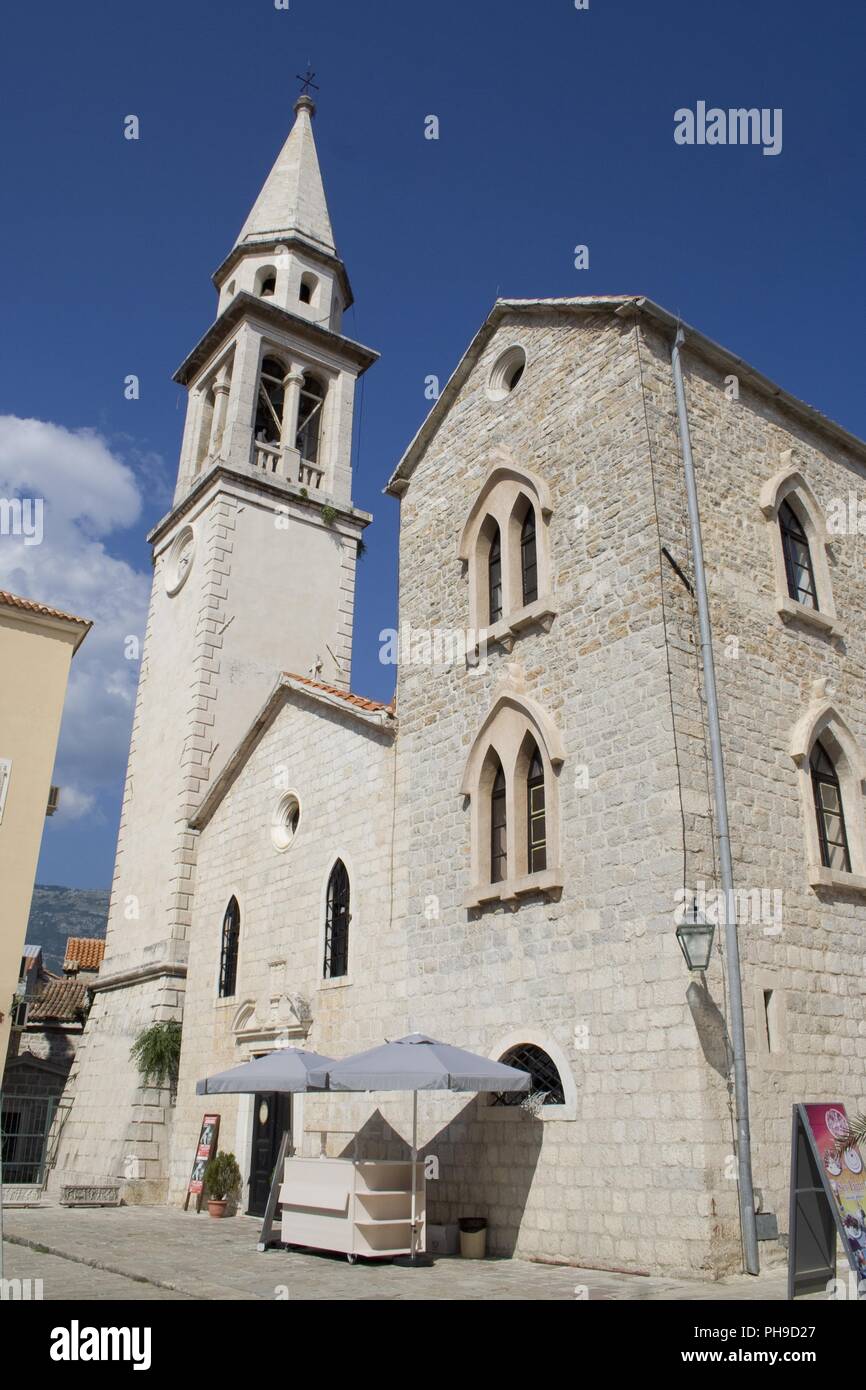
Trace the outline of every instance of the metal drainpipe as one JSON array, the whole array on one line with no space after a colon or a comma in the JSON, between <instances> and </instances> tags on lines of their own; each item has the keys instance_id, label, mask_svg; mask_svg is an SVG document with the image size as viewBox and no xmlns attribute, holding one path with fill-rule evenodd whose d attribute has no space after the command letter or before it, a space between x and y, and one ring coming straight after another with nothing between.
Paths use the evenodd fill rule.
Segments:
<instances>
[{"instance_id":1,"label":"metal drainpipe","mask_svg":"<svg viewBox=\"0 0 866 1390\"><path fill-rule=\"evenodd\" d=\"M752 1174L746 1053L739 951L723 755L712 642L712 632L705 576L698 497L691 446L680 353L685 338L681 326L677 332L671 355L679 430L685 474L699 620L703 672L708 715L721 880L725 903L724 926L734 1068L740 1218L746 1273L759 1274L759 1263Z\"/></svg>"}]
</instances>

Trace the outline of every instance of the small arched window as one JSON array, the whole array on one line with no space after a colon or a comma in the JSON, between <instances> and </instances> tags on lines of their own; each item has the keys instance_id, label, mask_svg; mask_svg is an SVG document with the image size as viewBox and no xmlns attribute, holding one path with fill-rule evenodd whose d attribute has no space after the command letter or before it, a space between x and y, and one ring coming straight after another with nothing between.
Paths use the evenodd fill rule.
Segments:
<instances>
[{"instance_id":1,"label":"small arched window","mask_svg":"<svg viewBox=\"0 0 866 1390\"><path fill-rule=\"evenodd\" d=\"M807 535L800 519L788 501L784 501L779 508L779 521L789 597L805 606L817 610L818 606L817 591L813 562Z\"/></svg>"},{"instance_id":2,"label":"small arched window","mask_svg":"<svg viewBox=\"0 0 866 1390\"><path fill-rule=\"evenodd\" d=\"M270 274L263 280L260 293L262 297L273 297L276 287L276 275Z\"/></svg>"},{"instance_id":3,"label":"small arched window","mask_svg":"<svg viewBox=\"0 0 866 1390\"><path fill-rule=\"evenodd\" d=\"M342 861L338 859L334 865L328 882L326 910L324 964L323 972L325 978L345 977L348 972L348 939L351 916L350 907L350 885L347 871Z\"/></svg>"},{"instance_id":4,"label":"small arched window","mask_svg":"<svg viewBox=\"0 0 866 1390\"><path fill-rule=\"evenodd\" d=\"M299 301L306 304L312 304L317 282L315 277L306 273L301 279L299 291Z\"/></svg>"},{"instance_id":5,"label":"small arched window","mask_svg":"<svg viewBox=\"0 0 866 1390\"><path fill-rule=\"evenodd\" d=\"M530 874L544 870L547 866L545 790L544 767L536 744L530 763L527 779L527 847L528 869Z\"/></svg>"},{"instance_id":6,"label":"small arched window","mask_svg":"<svg viewBox=\"0 0 866 1390\"><path fill-rule=\"evenodd\" d=\"M510 1092L498 1093L492 1101L492 1105L522 1105L530 1098L543 1105L565 1106L565 1098L562 1080L556 1065L548 1054L536 1045L525 1043L510 1047L499 1060L505 1064L530 1073L531 1082L529 1092Z\"/></svg>"},{"instance_id":7,"label":"small arched window","mask_svg":"<svg viewBox=\"0 0 866 1390\"><path fill-rule=\"evenodd\" d=\"M284 387L285 369L279 361L273 358L265 358L262 363L257 401L257 406L254 430L256 441L277 445L281 440L284 399Z\"/></svg>"},{"instance_id":8,"label":"small arched window","mask_svg":"<svg viewBox=\"0 0 866 1390\"><path fill-rule=\"evenodd\" d=\"M490 543L488 558L488 620L491 625L502 619L503 611L502 553L501 546L501 536L499 527L495 526Z\"/></svg>"},{"instance_id":9,"label":"small arched window","mask_svg":"<svg viewBox=\"0 0 866 1390\"><path fill-rule=\"evenodd\" d=\"M521 558L522 595L524 606L533 602L538 598L538 578L535 509L530 502L521 530L520 548Z\"/></svg>"},{"instance_id":10,"label":"small arched window","mask_svg":"<svg viewBox=\"0 0 866 1390\"><path fill-rule=\"evenodd\" d=\"M304 461L315 464L318 460L321 435L322 415L325 393L323 385L314 377L308 374L304 378L300 394L297 435L295 445Z\"/></svg>"},{"instance_id":11,"label":"small arched window","mask_svg":"<svg viewBox=\"0 0 866 1390\"><path fill-rule=\"evenodd\" d=\"M227 906L223 921L219 983L219 997L232 997L236 990L240 927L240 911L236 897L232 896Z\"/></svg>"},{"instance_id":12,"label":"small arched window","mask_svg":"<svg viewBox=\"0 0 866 1390\"><path fill-rule=\"evenodd\" d=\"M503 882L507 876L507 836L506 779L500 762L494 779L491 794L491 883Z\"/></svg>"},{"instance_id":13,"label":"small arched window","mask_svg":"<svg viewBox=\"0 0 866 1390\"><path fill-rule=\"evenodd\" d=\"M815 810L817 818L821 859L824 867L851 873L851 862L840 783L834 763L819 739L814 745L810 759L811 776Z\"/></svg>"}]
</instances>

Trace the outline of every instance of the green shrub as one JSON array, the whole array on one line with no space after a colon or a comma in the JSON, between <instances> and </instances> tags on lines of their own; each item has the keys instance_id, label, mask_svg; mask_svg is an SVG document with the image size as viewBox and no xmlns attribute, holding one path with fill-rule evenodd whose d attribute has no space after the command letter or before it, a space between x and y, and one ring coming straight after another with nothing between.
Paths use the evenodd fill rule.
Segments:
<instances>
[{"instance_id":1,"label":"green shrub","mask_svg":"<svg viewBox=\"0 0 866 1390\"><path fill-rule=\"evenodd\" d=\"M203 1179L205 1191L210 1199L220 1201L225 1200L240 1190L241 1182L241 1174L233 1152L220 1151L206 1163Z\"/></svg>"},{"instance_id":2,"label":"green shrub","mask_svg":"<svg viewBox=\"0 0 866 1390\"><path fill-rule=\"evenodd\" d=\"M177 1022L163 1022L152 1024L138 1035L130 1051L130 1055L135 1063L145 1085L149 1083L159 1087L168 1083L174 1087L178 1076L181 1046L181 1025Z\"/></svg>"}]
</instances>

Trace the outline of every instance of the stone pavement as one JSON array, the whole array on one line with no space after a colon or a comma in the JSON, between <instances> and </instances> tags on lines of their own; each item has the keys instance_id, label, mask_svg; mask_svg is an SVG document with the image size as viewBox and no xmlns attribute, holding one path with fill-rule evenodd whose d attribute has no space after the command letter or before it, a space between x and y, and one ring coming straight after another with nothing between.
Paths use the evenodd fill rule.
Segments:
<instances>
[{"instance_id":1,"label":"stone pavement","mask_svg":"<svg viewBox=\"0 0 866 1390\"><path fill-rule=\"evenodd\" d=\"M4 1277L42 1278L45 1300L195 1299L240 1300L569 1300L582 1297L602 1301L785 1300L785 1269L777 1267L754 1279L743 1275L717 1282L655 1278L548 1265L510 1258L475 1261L439 1257L432 1267L411 1270L385 1263L349 1265L343 1256L273 1249L260 1254L256 1249L259 1221L243 1216L220 1221L168 1207L130 1207L76 1210L49 1205L33 1209L7 1209L4 1213Z\"/></svg>"}]
</instances>

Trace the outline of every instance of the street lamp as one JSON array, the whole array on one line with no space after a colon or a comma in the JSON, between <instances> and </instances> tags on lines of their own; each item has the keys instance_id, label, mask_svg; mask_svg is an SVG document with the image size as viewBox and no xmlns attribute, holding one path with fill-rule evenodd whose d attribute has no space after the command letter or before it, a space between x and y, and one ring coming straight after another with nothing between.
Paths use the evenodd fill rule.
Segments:
<instances>
[{"instance_id":1,"label":"street lamp","mask_svg":"<svg viewBox=\"0 0 866 1390\"><path fill-rule=\"evenodd\" d=\"M676 936L688 967L690 971L706 971L710 962L715 928L713 923L709 922L693 901L692 907L685 909L682 919L676 930Z\"/></svg>"}]
</instances>

